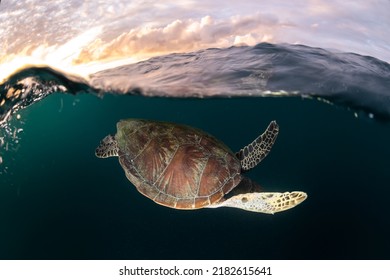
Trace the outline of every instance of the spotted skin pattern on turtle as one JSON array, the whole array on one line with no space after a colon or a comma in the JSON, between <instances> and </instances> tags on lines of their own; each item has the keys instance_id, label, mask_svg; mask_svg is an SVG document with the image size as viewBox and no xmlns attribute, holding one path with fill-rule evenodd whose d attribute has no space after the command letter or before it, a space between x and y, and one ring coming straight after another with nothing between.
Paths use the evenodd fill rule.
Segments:
<instances>
[{"instance_id":1,"label":"spotted skin pattern on turtle","mask_svg":"<svg viewBox=\"0 0 390 280\"><path fill-rule=\"evenodd\" d=\"M243 171L247 171L255 167L259 163L267 156L276 140L279 131L279 127L276 122L277 121L272 121L267 128L266 131L257 138L251 143L243 148L236 154L237 158L241 161L241 167Z\"/></svg>"},{"instance_id":2,"label":"spotted skin pattern on turtle","mask_svg":"<svg viewBox=\"0 0 390 280\"><path fill-rule=\"evenodd\" d=\"M254 212L259 212L268 214L272 214L283 211L287 210L294 207L302 202L307 198L307 194L303 192L297 191L287 192L282 193L274 192L266 192L254 193L240 194L222 202L218 205L213 206L213 205L207 206L210 208L214 208L223 206L228 207L232 207Z\"/></svg>"},{"instance_id":3,"label":"spotted skin pattern on turtle","mask_svg":"<svg viewBox=\"0 0 390 280\"><path fill-rule=\"evenodd\" d=\"M117 142L114 137L115 136L109 135L102 140L98 148L96 149L95 154L97 157L101 158L105 158L118 156L119 148L118 150Z\"/></svg>"}]
</instances>

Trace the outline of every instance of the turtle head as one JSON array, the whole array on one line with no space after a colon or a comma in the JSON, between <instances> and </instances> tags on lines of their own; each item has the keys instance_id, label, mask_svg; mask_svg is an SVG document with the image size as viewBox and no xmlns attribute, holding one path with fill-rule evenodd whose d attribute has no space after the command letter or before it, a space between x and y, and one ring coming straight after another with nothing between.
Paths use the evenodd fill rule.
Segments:
<instances>
[{"instance_id":1,"label":"turtle head","mask_svg":"<svg viewBox=\"0 0 390 280\"><path fill-rule=\"evenodd\" d=\"M99 158L106 158L111 157L118 156L118 150L117 141L116 141L114 136L112 135L108 135L101 141L99 145L96 149L95 151L95 155Z\"/></svg>"}]
</instances>

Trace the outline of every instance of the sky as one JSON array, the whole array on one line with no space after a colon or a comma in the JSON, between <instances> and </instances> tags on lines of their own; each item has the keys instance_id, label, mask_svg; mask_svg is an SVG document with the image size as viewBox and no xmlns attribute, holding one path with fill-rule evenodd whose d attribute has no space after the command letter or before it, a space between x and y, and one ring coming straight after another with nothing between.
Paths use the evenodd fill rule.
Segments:
<instances>
[{"instance_id":1,"label":"sky","mask_svg":"<svg viewBox=\"0 0 390 280\"><path fill-rule=\"evenodd\" d=\"M10 72L26 64L47 64L66 71L85 75L109 67L138 61L158 55L176 52L186 52L213 47L225 48L234 45L254 45L261 42L303 44L314 47L327 48L373 56L390 63L390 37L388 33L390 26L390 1L386 0L306 0L283 1L245 0L231 0L195 1L191 0L171 1L163 0L155 1L127 0L103 1L59 0L55 1L43 0L3 0L0 4L0 81Z\"/></svg>"}]
</instances>

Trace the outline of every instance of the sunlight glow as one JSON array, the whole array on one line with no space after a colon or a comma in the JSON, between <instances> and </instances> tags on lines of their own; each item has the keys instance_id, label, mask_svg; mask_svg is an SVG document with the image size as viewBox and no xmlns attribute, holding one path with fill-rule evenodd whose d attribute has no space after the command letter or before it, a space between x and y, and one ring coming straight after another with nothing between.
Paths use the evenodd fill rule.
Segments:
<instances>
[{"instance_id":1,"label":"sunlight glow","mask_svg":"<svg viewBox=\"0 0 390 280\"><path fill-rule=\"evenodd\" d=\"M390 40L387 31L390 21L388 2L384 0L370 1L357 1L353 3L334 0L296 0L293 4L283 1L243 0L226 2L221 0L211 1L184 1L179 4L166 0L162 0L157 4L148 4L143 1L134 1L130 3L120 0L114 3L95 1L70 1L61 0L48 4L32 0L20 0L17 5L13 2L2 2L0 8L0 20L2 24L0 31L0 82L5 80L9 75L28 65L46 65L87 78L90 73L126 63L132 63L155 56L178 52L186 52L209 48L225 48L234 45L254 45L261 42L280 43L298 43L316 47L328 48L374 56L385 61L390 61Z\"/></svg>"}]
</instances>

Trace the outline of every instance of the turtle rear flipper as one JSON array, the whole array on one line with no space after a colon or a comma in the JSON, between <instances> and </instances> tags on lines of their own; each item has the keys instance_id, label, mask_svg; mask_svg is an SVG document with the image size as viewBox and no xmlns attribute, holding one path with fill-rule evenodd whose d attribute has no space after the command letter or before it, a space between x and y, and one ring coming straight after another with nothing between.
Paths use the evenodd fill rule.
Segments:
<instances>
[{"instance_id":1,"label":"turtle rear flipper","mask_svg":"<svg viewBox=\"0 0 390 280\"><path fill-rule=\"evenodd\" d=\"M303 192L299 191L295 191L291 192L286 192L282 193L276 192L260 192L241 194L232 197L222 202L215 205L208 206L214 208L221 207L231 207L238 208L249 211L257 212L261 213L272 214L290 209L296 206L302 202L307 198L307 194Z\"/></svg>"},{"instance_id":2,"label":"turtle rear flipper","mask_svg":"<svg viewBox=\"0 0 390 280\"><path fill-rule=\"evenodd\" d=\"M95 151L95 155L100 158L105 158L118 156L118 149L117 142L114 137L113 135L108 135L101 141L99 146L97 147Z\"/></svg>"},{"instance_id":3,"label":"turtle rear flipper","mask_svg":"<svg viewBox=\"0 0 390 280\"><path fill-rule=\"evenodd\" d=\"M265 132L258 137L251 143L243 148L238 152L236 154L237 158L240 160L241 164L242 171L247 171L253 168L267 156L271 149L277 137L279 131L279 127L276 122L277 121L272 121L267 128Z\"/></svg>"}]
</instances>

